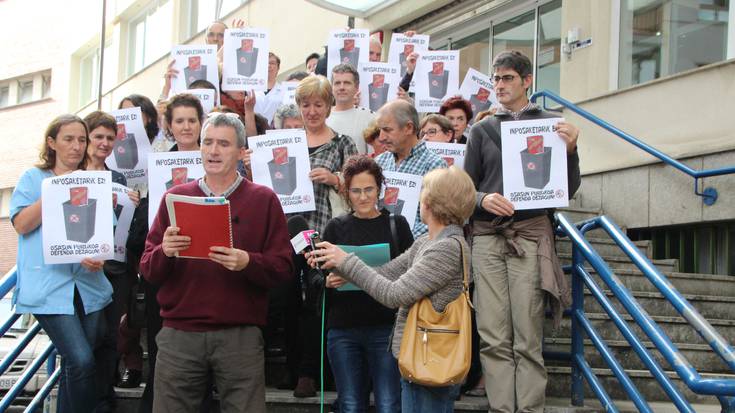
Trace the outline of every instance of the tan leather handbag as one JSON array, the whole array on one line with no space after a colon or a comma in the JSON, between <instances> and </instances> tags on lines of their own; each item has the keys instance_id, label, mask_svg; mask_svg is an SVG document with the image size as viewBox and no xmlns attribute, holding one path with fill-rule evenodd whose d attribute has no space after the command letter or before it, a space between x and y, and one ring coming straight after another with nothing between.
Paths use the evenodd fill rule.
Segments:
<instances>
[{"instance_id":1,"label":"tan leather handbag","mask_svg":"<svg viewBox=\"0 0 735 413\"><path fill-rule=\"evenodd\" d=\"M464 245L460 241L463 269L463 289L458 297L447 305L443 312L437 312L433 307L429 297L425 297L414 304L409 311L403 333L398 360L400 373L405 380L425 386L435 387L448 386L462 383L469 371L471 360L471 301L469 295L468 264L465 256Z\"/></svg>"}]
</instances>

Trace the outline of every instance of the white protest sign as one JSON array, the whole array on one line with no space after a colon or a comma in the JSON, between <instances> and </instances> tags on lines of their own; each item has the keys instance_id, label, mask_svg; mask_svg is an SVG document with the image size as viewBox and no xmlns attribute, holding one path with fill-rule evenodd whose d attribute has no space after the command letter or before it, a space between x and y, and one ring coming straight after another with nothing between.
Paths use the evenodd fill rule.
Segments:
<instances>
[{"instance_id":1,"label":"white protest sign","mask_svg":"<svg viewBox=\"0 0 735 413\"><path fill-rule=\"evenodd\" d=\"M492 81L490 77L470 67L460 87L459 92L462 97L470 102L472 108L473 116L475 116L480 112L490 109L493 105L497 105L497 98L494 91Z\"/></svg>"},{"instance_id":2,"label":"white protest sign","mask_svg":"<svg viewBox=\"0 0 735 413\"><path fill-rule=\"evenodd\" d=\"M370 35L368 29L353 29L349 31L337 30L331 30L328 38L327 77L331 79L332 69L339 64L351 64L356 70L360 63L369 61L369 51Z\"/></svg>"},{"instance_id":3,"label":"white protest sign","mask_svg":"<svg viewBox=\"0 0 735 413\"><path fill-rule=\"evenodd\" d=\"M459 70L459 51L428 51L421 54L418 60L414 74L413 79L415 83L415 98L417 111L422 113L433 112L438 112L441 106L442 100L457 93Z\"/></svg>"},{"instance_id":4,"label":"white protest sign","mask_svg":"<svg viewBox=\"0 0 735 413\"><path fill-rule=\"evenodd\" d=\"M140 107L131 108L114 110L110 113L115 117L117 124L116 137L112 152L106 159L106 164L110 169L118 171L125 176L128 186L136 190L145 185L147 177L147 158L152 149L144 125Z\"/></svg>"},{"instance_id":5,"label":"white protest sign","mask_svg":"<svg viewBox=\"0 0 735 413\"><path fill-rule=\"evenodd\" d=\"M44 263L49 264L78 263L84 258L93 258L99 260L112 259L114 254L112 195L112 176L110 171L79 171L66 175L50 177L42 181L42 234Z\"/></svg>"},{"instance_id":6,"label":"white protest sign","mask_svg":"<svg viewBox=\"0 0 735 413\"><path fill-rule=\"evenodd\" d=\"M409 37L401 33L394 33L391 38L388 59L388 63L400 66L400 76L401 78L406 75L407 59L410 54L414 52L418 53L420 55L429 50L430 35L419 35L417 34Z\"/></svg>"},{"instance_id":7,"label":"white protest sign","mask_svg":"<svg viewBox=\"0 0 735 413\"><path fill-rule=\"evenodd\" d=\"M253 150L251 157L251 162L253 177L253 182L273 189L281 203L284 213L311 211L315 210L314 193L313 185L308 175L311 169L305 131L301 129L270 130L268 134L248 138L248 147Z\"/></svg>"},{"instance_id":8,"label":"white protest sign","mask_svg":"<svg viewBox=\"0 0 735 413\"><path fill-rule=\"evenodd\" d=\"M379 208L386 208L389 212L400 215L406 218L410 228L413 230L417 215L419 213L418 209L423 176L389 171L383 171L384 179L384 184L378 204Z\"/></svg>"},{"instance_id":9,"label":"white protest sign","mask_svg":"<svg viewBox=\"0 0 735 413\"><path fill-rule=\"evenodd\" d=\"M295 98L296 90L300 81L287 81L285 82L281 82L278 87L282 93L283 97L281 102L283 105L296 104Z\"/></svg>"},{"instance_id":10,"label":"white protest sign","mask_svg":"<svg viewBox=\"0 0 735 413\"><path fill-rule=\"evenodd\" d=\"M426 141L426 147L431 151L435 153L446 161L447 165L450 166L454 165L461 169L464 169L464 164L466 145L464 144Z\"/></svg>"},{"instance_id":11,"label":"white protest sign","mask_svg":"<svg viewBox=\"0 0 735 413\"><path fill-rule=\"evenodd\" d=\"M171 58L175 60L174 67L179 73L173 80L171 87L171 95L177 94L189 89L191 84L198 80L205 80L211 83L215 88L219 88L219 79L217 57L217 45L178 45L172 47L171 54Z\"/></svg>"},{"instance_id":12,"label":"white protest sign","mask_svg":"<svg viewBox=\"0 0 735 413\"><path fill-rule=\"evenodd\" d=\"M200 151L176 151L174 152L161 152L151 153L148 159L149 177L149 200L148 217L149 227L152 225L164 194L168 190L177 185L187 183L203 177L204 171Z\"/></svg>"},{"instance_id":13,"label":"white protest sign","mask_svg":"<svg viewBox=\"0 0 735 413\"><path fill-rule=\"evenodd\" d=\"M386 63L372 62L365 62L359 64L360 88L360 95L361 97L360 106L367 108L374 112L376 111L386 103L396 98L400 81L398 66Z\"/></svg>"},{"instance_id":14,"label":"white protest sign","mask_svg":"<svg viewBox=\"0 0 735 413\"><path fill-rule=\"evenodd\" d=\"M229 91L266 91L268 79L269 41L268 31L264 29L247 28L225 30L223 49L222 90Z\"/></svg>"},{"instance_id":15,"label":"white protest sign","mask_svg":"<svg viewBox=\"0 0 735 413\"><path fill-rule=\"evenodd\" d=\"M569 205L567 170L567 153L566 144L555 131L555 126L563 118L544 119L502 122L501 127L503 182L503 194L514 206L515 210L565 207Z\"/></svg>"},{"instance_id":16,"label":"white protest sign","mask_svg":"<svg viewBox=\"0 0 735 413\"><path fill-rule=\"evenodd\" d=\"M180 92L183 93L192 94L198 98L203 108L205 114L210 113L216 104L216 91L211 89L190 89Z\"/></svg>"},{"instance_id":17,"label":"white protest sign","mask_svg":"<svg viewBox=\"0 0 735 413\"><path fill-rule=\"evenodd\" d=\"M116 183L112 183L112 207L115 219L114 228L114 260L122 262L126 262L126 245L130 227L135 209L135 206L128 196L129 189L122 185Z\"/></svg>"}]
</instances>

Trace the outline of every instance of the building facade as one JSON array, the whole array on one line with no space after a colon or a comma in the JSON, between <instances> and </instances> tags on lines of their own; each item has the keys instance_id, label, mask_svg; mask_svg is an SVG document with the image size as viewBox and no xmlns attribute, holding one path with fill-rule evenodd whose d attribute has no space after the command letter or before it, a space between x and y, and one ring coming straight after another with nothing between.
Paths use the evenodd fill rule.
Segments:
<instances>
[{"instance_id":1,"label":"building facade","mask_svg":"<svg viewBox=\"0 0 735 413\"><path fill-rule=\"evenodd\" d=\"M696 169L735 165L735 117L727 115L735 90L735 9L728 0L400 0L356 2L329 0L108 0L101 107L110 111L129 93L143 93L155 101L159 95L172 44L203 43L206 24L217 18L229 23L235 18L244 19L248 25L270 29L270 49L281 57L281 75L301 69L309 52L322 52L329 30L348 26L348 15L355 16L355 27L368 28L383 39L385 60L391 33L412 30L431 36L431 48L460 50L460 80L470 67L488 73L492 56L503 50L518 49L531 56L534 64L534 91L549 90ZM732 175L705 179L704 186L716 187L721 199L707 207L692 189L694 180L566 110L563 115L582 129L579 145L583 183L576 200L578 206L603 211L636 237L653 239L656 258L679 258L684 270L735 275L735 179ZM13 65L0 69L0 102L16 102L0 106L0 120L12 127L1 132L6 143L21 132L24 138L0 164L3 214L0 220L0 243L14 247L12 229L7 221L7 199L18 175L34 161L33 145L38 145L46 123L54 115L66 111L83 114L97 108L100 49L100 9L72 2L60 15L76 13L90 22L72 36L55 36L51 29L42 40L24 39L27 43L6 45L23 70L13 70ZM0 3L1 17L34 9L35 3L12 0ZM55 42L61 45L51 53L33 52ZM14 21L0 30L17 30L23 23ZM55 81L44 89L49 72ZM0 271L9 268L11 262L0 262ZM347 10L358 2L363 9ZM29 93L36 101L24 102Z\"/></svg>"}]
</instances>

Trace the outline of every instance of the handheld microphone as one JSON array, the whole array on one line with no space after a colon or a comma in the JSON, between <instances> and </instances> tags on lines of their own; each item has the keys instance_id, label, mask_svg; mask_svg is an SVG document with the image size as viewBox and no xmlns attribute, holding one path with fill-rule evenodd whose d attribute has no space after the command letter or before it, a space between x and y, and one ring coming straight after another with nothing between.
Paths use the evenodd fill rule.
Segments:
<instances>
[{"instance_id":1,"label":"handheld microphone","mask_svg":"<svg viewBox=\"0 0 735 413\"><path fill-rule=\"evenodd\" d=\"M308 224L304 217L300 215L295 215L287 219L287 224L289 235L292 238L304 231L306 231L309 229Z\"/></svg>"}]
</instances>

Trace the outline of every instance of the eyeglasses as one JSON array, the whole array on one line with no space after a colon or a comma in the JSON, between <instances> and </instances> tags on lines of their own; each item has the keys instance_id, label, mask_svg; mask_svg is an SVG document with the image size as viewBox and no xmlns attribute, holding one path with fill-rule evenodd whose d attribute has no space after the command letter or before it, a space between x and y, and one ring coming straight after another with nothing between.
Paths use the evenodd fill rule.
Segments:
<instances>
[{"instance_id":1,"label":"eyeglasses","mask_svg":"<svg viewBox=\"0 0 735 413\"><path fill-rule=\"evenodd\" d=\"M506 83L512 82L518 76L514 75L505 75L501 76L493 76L493 80L495 84L500 84L501 80Z\"/></svg>"},{"instance_id":2,"label":"eyeglasses","mask_svg":"<svg viewBox=\"0 0 735 413\"><path fill-rule=\"evenodd\" d=\"M432 128L425 131L421 131L421 137L427 136L432 137L436 136L437 133L439 133L439 130L435 129Z\"/></svg>"},{"instance_id":3,"label":"eyeglasses","mask_svg":"<svg viewBox=\"0 0 735 413\"><path fill-rule=\"evenodd\" d=\"M369 186L371 187L361 188L350 188L349 191L350 195L352 195L358 197L362 195L363 193L368 197L373 195L377 192L377 188L373 186Z\"/></svg>"}]
</instances>

